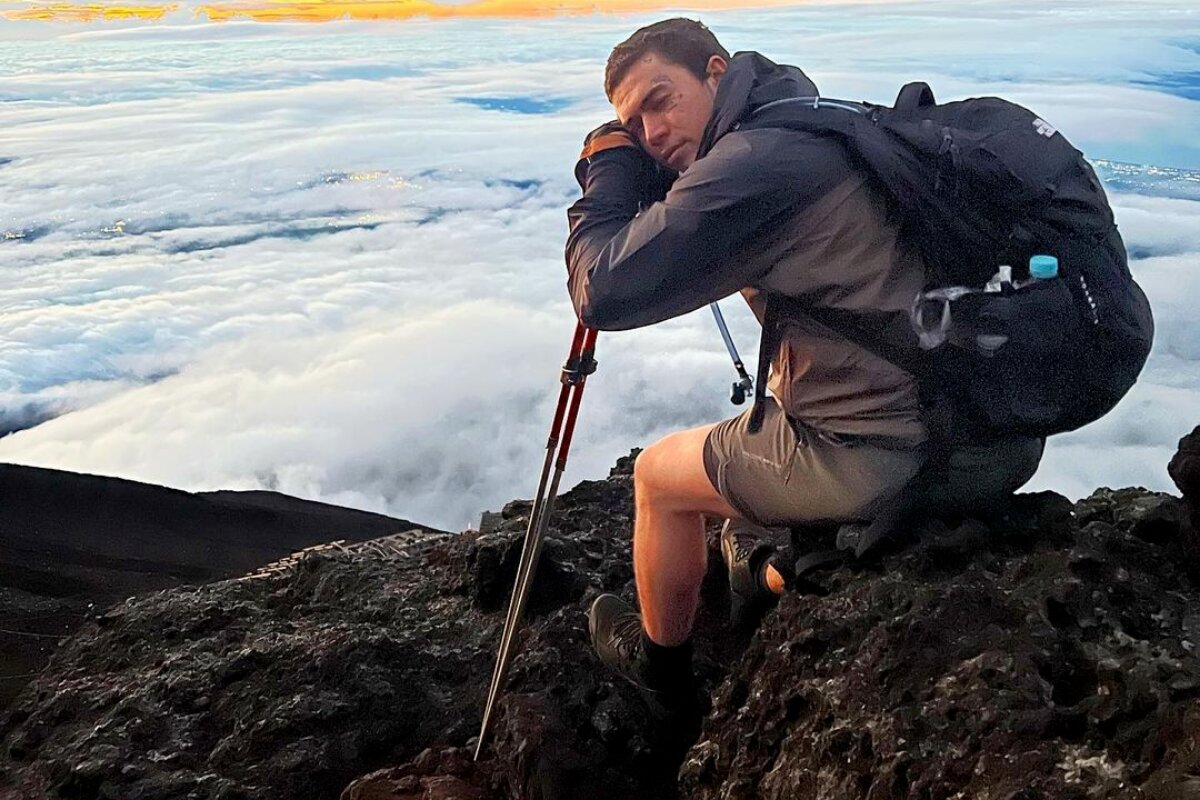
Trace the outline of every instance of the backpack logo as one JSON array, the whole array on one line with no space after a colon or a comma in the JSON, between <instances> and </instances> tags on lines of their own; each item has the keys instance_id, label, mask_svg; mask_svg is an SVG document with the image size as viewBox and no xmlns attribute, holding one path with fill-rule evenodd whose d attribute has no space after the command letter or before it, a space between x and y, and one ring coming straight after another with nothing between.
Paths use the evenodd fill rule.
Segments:
<instances>
[{"instance_id":1,"label":"backpack logo","mask_svg":"<svg viewBox=\"0 0 1200 800\"><path fill-rule=\"evenodd\" d=\"M1036 129L1037 133L1048 138L1053 137L1057 131L1054 127L1040 118L1036 118L1032 123Z\"/></svg>"}]
</instances>

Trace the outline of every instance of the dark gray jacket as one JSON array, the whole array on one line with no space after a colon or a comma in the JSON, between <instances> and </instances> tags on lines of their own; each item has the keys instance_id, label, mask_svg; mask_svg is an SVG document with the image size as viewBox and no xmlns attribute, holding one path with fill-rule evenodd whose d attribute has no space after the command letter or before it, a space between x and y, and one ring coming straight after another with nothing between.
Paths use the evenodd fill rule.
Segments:
<instances>
[{"instance_id":1,"label":"dark gray jacket","mask_svg":"<svg viewBox=\"0 0 1200 800\"><path fill-rule=\"evenodd\" d=\"M855 311L905 312L923 285L924 269L916 252L901 241L881 196L836 142L799 132L776 129L739 130L739 123L761 105L781 98L816 95L816 88L798 68L775 64L755 52L735 54L719 88L699 158L675 180L662 199L647 196L648 155L631 148L608 149L593 156L579 174L584 194L568 211L570 231L566 247L569 291L582 322L607 331L640 327L678 316L739 291L762 320L761 291L780 293L816 307ZM925 440L915 383L910 375L799 312L786 317L780 347L774 358L770 389L790 416L829 433L889 438L901 446L914 446Z\"/></svg>"}]
</instances>

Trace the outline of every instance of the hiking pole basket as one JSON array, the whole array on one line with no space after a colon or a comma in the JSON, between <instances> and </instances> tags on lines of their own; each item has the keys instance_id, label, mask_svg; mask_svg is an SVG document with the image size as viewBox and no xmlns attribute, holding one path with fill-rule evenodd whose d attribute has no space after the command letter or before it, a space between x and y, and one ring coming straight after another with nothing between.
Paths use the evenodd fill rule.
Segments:
<instances>
[{"instance_id":1,"label":"hiking pole basket","mask_svg":"<svg viewBox=\"0 0 1200 800\"><path fill-rule=\"evenodd\" d=\"M562 368L560 393L546 448L546 453L536 495L530 513L522 551L474 756L476 762L481 755L492 720L502 684L506 676L516 635L524 612L548 522L564 470L582 395L588 375L595 371L594 349L597 331L586 327L580 321L576 328L568 357ZM550 474L552 465L555 470L551 479Z\"/></svg>"}]
</instances>

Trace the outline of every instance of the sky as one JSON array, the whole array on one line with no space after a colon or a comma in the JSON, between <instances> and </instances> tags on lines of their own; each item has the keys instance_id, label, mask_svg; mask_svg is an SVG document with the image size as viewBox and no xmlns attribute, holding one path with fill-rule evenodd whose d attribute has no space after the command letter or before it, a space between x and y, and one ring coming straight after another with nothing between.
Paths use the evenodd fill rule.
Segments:
<instances>
[{"instance_id":1,"label":"sky","mask_svg":"<svg viewBox=\"0 0 1200 800\"><path fill-rule=\"evenodd\" d=\"M926 2L707 4L485 2L441 4L435 14L405 16L415 3L175 3L141 8L0 1L0 433L0 460L123 477L192 490L268 488L460 530L478 523L479 512L534 493L574 321L565 286L566 209L579 193L571 173L584 134L613 115L602 92L603 64L611 47L641 25L679 13L703 19L731 51L752 50L804 68L826 95L888 103L905 80L926 80L942 100L995 93L1033 108L1089 155L1105 182L1137 276L1154 306L1158 328L1154 352L1137 388L1104 420L1051 441L1032 487L1080 497L1103 485L1172 489L1164 468L1179 440L1200 418L1200 203L1200 9L1156 0L1069 2L930 0ZM654 327L601 335L563 485L604 477L617 458L670 432L734 415L727 392L735 376L709 311L704 309ZM756 362L757 326L739 297L721 304L746 364Z\"/></svg>"}]
</instances>

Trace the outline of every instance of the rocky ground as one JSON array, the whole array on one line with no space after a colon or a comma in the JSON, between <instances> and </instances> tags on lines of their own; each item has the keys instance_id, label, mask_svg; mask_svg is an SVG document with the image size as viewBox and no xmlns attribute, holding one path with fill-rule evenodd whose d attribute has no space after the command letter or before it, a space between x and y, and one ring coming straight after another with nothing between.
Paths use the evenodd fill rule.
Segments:
<instances>
[{"instance_id":1,"label":"rocky ground","mask_svg":"<svg viewBox=\"0 0 1200 800\"><path fill-rule=\"evenodd\" d=\"M423 526L390 517L299 499L269 491L190 493L128 480L0 463L0 709L4 708L45 664L58 643L92 615L127 597L183 584L195 584L237 576L300 549L338 539L353 543Z\"/></svg>"},{"instance_id":2,"label":"rocky ground","mask_svg":"<svg viewBox=\"0 0 1200 800\"><path fill-rule=\"evenodd\" d=\"M913 526L905 543L869 562L821 574L813 593L787 596L752 635L729 630L721 559L712 557L696 644L699 670L712 701L698 734L656 724L633 689L601 669L588 646L585 613L590 599L605 590L633 598L630 561L631 459L623 459L607 480L586 482L560 498L491 742L478 765L471 756L529 506L514 501L494 532L456 537L427 536L356 552L311 555L279 573L133 598L100 615L57 651L50 666L0 719L0 798L242 799L451 800L650 798L997 798L1200 798L1200 547L1194 522L1200 429L1171 467L1187 499L1135 489L1103 490L1075 505L1051 493L1020 496L1005 514L986 520L928 520ZM823 547L828 532L806 532L795 547Z\"/></svg>"}]
</instances>

